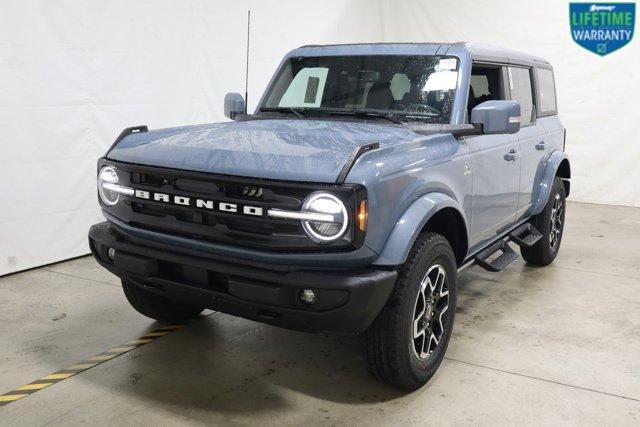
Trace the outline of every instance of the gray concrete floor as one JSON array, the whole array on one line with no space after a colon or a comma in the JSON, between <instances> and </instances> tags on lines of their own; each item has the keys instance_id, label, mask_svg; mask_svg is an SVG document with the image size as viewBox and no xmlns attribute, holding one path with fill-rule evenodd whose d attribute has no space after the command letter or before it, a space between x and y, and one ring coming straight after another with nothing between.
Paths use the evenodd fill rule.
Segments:
<instances>
[{"instance_id":1,"label":"gray concrete floor","mask_svg":"<svg viewBox=\"0 0 640 427\"><path fill-rule=\"evenodd\" d=\"M472 267L461 276L459 306L452 341L445 361L432 381L419 391L405 395L372 379L366 372L356 339L292 332L217 313L208 316L187 327L0 409L0 425L131 424L135 425L218 424L246 425L355 424L523 424L640 425L640 209L570 203L561 253L552 267L532 269L519 260L497 275ZM96 265L90 257L86 257L0 278L0 394L134 338L159 325L133 311L126 302L116 278Z\"/></svg>"}]
</instances>

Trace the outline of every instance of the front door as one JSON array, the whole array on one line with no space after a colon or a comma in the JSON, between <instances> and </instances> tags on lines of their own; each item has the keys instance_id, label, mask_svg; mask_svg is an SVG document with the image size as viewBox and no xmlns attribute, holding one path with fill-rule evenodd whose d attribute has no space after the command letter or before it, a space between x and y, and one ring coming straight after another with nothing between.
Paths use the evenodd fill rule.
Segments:
<instances>
[{"instance_id":1,"label":"front door","mask_svg":"<svg viewBox=\"0 0 640 427\"><path fill-rule=\"evenodd\" d=\"M470 153L473 195L472 205L471 234L471 251L478 248L507 229L515 222L519 191L520 166L519 145L516 134L503 134L499 135L482 135L466 138Z\"/></svg>"},{"instance_id":2,"label":"front door","mask_svg":"<svg viewBox=\"0 0 640 427\"><path fill-rule=\"evenodd\" d=\"M469 148L471 162L470 169L473 190L470 247L472 252L509 228L515 221L518 200L520 173L520 152L517 134L498 134L496 135L481 135L464 138ZM484 101L508 99L508 82L505 67L488 64L474 64L471 74L468 107L468 116L470 117L472 109Z\"/></svg>"}]
</instances>

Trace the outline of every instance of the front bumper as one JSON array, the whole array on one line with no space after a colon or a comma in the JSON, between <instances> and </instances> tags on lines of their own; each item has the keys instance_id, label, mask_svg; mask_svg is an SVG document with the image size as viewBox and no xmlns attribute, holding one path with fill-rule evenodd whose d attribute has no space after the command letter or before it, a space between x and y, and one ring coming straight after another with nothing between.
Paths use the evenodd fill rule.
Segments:
<instances>
[{"instance_id":1,"label":"front bumper","mask_svg":"<svg viewBox=\"0 0 640 427\"><path fill-rule=\"evenodd\" d=\"M224 257L182 247L178 247L133 235L109 222L93 225L89 232L89 242L92 253L100 264L119 277L128 279L148 290L226 313L286 328L309 331L324 331L348 333L362 332L371 324L386 302L394 286L397 276L397 271L383 269L331 270L324 268L274 264ZM313 289L318 299L314 305L305 305L297 297L302 289ZM109 247L116 250L112 258L108 256Z\"/></svg>"}]
</instances>

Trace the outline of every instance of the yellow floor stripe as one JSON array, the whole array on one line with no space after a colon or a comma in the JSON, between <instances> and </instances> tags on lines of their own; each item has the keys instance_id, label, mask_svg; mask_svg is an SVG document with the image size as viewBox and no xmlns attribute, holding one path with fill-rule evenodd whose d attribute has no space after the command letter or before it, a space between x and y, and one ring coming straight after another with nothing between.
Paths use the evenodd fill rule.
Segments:
<instances>
[{"instance_id":1,"label":"yellow floor stripe","mask_svg":"<svg viewBox=\"0 0 640 427\"><path fill-rule=\"evenodd\" d=\"M172 325L161 328L159 329L166 330L174 330L179 329L185 326L186 325L181 324L179 325Z\"/></svg>"},{"instance_id":2,"label":"yellow floor stripe","mask_svg":"<svg viewBox=\"0 0 640 427\"><path fill-rule=\"evenodd\" d=\"M101 354L91 357L80 363L72 365L61 371L48 375L33 383L24 385L14 390L8 392L0 396L0 407L22 398L56 383L59 381L45 382L48 380L64 380L77 374L134 349L142 345L153 341L158 338L168 334L172 331L182 328L187 324L179 324L177 325L169 325L150 332L144 336L130 341L125 344L112 348L104 353L114 353L112 354ZM63 372L65 371L77 371L75 372ZM29 393L19 393L20 391Z\"/></svg>"},{"instance_id":3,"label":"yellow floor stripe","mask_svg":"<svg viewBox=\"0 0 640 427\"><path fill-rule=\"evenodd\" d=\"M154 340L152 339L137 339L135 340L130 341L126 344L145 344L150 342Z\"/></svg>"},{"instance_id":4,"label":"yellow floor stripe","mask_svg":"<svg viewBox=\"0 0 640 427\"><path fill-rule=\"evenodd\" d=\"M72 370L87 369L97 365L97 363L93 363L89 364L78 364L72 365L64 369L67 370Z\"/></svg>"},{"instance_id":5,"label":"yellow floor stripe","mask_svg":"<svg viewBox=\"0 0 640 427\"><path fill-rule=\"evenodd\" d=\"M0 402L9 402L17 400L23 397L27 396L27 394L15 394L13 395L4 395L0 396Z\"/></svg>"},{"instance_id":6,"label":"yellow floor stripe","mask_svg":"<svg viewBox=\"0 0 640 427\"><path fill-rule=\"evenodd\" d=\"M144 335L144 337L157 337L166 335L170 333L170 331L164 331L166 332L161 331L159 332L151 332Z\"/></svg>"},{"instance_id":7,"label":"yellow floor stripe","mask_svg":"<svg viewBox=\"0 0 640 427\"><path fill-rule=\"evenodd\" d=\"M55 373L57 374L52 374L42 378L44 380L64 379L68 378L76 374L74 373Z\"/></svg>"},{"instance_id":8,"label":"yellow floor stripe","mask_svg":"<svg viewBox=\"0 0 640 427\"><path fill-rule=\"evenodd\" d=\"M129 346L125 347L115 347L107 351L110 352L123 352L132 350L133 349L137 347L135 346Z\"/></svg>"},{"instance_id":9,"label":"yellow floor stripe","mask_svg":"<svg viewBox=\"0 0 640 427\"><path fill-rule=\"evenodd\" d=\"M100 355L94 356L86 360L91 361L103 361L111 359L117 356L118 355L115 354L111 355Z\"/></svg>"},{"instance_id":10,"label":"yellow floor stripe","mask_svg":"<svg viewBox=\"0 0 640 427\"><path fill-rule=\"evenodd\" d=\"M20 387L15 390L19 391L34 390L40 390L53 384L55 383L35 383L33 384L28 384Z\"/></svg>"}]
</instances>

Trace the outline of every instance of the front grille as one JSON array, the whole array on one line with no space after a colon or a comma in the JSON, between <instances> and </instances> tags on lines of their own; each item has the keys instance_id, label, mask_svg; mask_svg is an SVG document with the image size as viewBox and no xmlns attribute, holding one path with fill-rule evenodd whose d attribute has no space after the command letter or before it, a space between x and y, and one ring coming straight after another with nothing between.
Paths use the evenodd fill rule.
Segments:
<instances>
[{"instance_id":1,"label":"front grille","mask_svg":"<svg viewBox=\"0 0 640 427\"><path fill-rule=\"evenodd\" d=\"M365 196L363 186L298 183L286 181L261 180L128 164L101 160L98 168L108 164L117 168L121 185L149 192L204 199L218 203L231 203L237 206L240 213L245 206L262 209L262 216L252 216L229 212L201 209L134 197L124 197L114 206L102 206L102 208L118 219L134 227L204 241L215 242L256 249L282 252L301 251L350 250L360 247L364 237L351 227L340 240L324 245L319 245L308 238L299 221L271 218L266 215L267 209L300 210L305 197L316 191L326 190L342 199L352 218L356 207Z\"/></svg>"}]
</instances>

